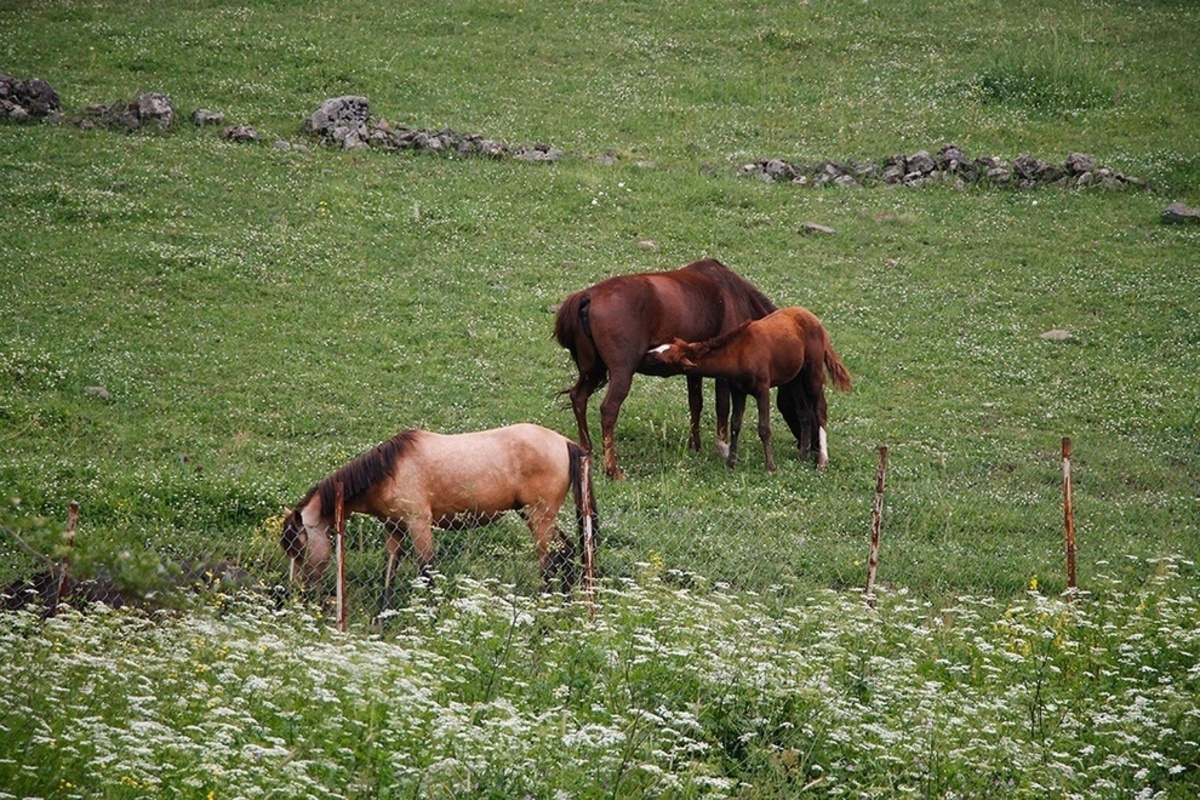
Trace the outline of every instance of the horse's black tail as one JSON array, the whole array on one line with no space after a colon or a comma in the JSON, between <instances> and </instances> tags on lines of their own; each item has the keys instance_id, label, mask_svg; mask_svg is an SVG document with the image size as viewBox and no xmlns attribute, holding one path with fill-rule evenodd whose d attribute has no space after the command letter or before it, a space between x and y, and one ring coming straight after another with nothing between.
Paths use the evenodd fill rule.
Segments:
<instances>
[{"instance_id":1,"label":"horse's black tail","mask_svg":"<svg viewBox=\"0 0 1200 800\"><path fill-rule=\"evenodd\" d=\"M586 291L578 291L566 297L557 310L555 319L554 336L560 345L568 350L575 359L581 337L591 338L590 322L588 312L590 297Z\"/></svg>"},{"instance_id":2,"label":"horse's black tail","mask_svg":"<svg viewBox=\"0 0 1200 800\"><path fill-rule=\"evenodd\" d=\"M594 574L594 563L589 563L594 557L599 534L600 523L590 469L584 470L585 461L591 457L584 449L574 442L568 442L569 464L569 477L575 504L580 556L587 577Z\"/></svg>"},{"instance_id":3,"label":"horse's black tail","mask_svg":"<svg viewBox=\"0 0 1200 800\"><path fill-rule=\"evenodd\" d=\"M605 385L608 379L607 370L596 348L590 322L590 310L591 298L587 289L570 294L560 305L555 315L554 336L560 346L568 350L580 373L576 386L585 381L585 375L589 375L591 387L589 394ZM558 392L560 396L572 392L569 388Z\"/></svg>"}]
</instances>

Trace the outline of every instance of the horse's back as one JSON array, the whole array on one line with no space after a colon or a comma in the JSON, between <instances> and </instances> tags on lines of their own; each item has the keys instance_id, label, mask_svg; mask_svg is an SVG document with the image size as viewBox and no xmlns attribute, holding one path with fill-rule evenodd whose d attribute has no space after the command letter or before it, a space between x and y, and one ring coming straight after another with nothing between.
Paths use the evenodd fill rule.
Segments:
<instances>
[{"instance_id":1,"label":"horse's back","mask_svg":"<svg viewBox=\"0 0 1200 800\"><path fill-rule=\"evenodd\" d=\"M554 431L528 422L500 428L459 434L423 432L412 454L398 463L392 482L392 501L408 513L429 512L436 518L464 512L489 513L523 508L540 501L556 505L562 502L569 487L569 439Z\"/></svg>"},{"instance_id":2,"label":"horse's back","mask_svg":"<svg viewBox=\"0 0 1200 800\"><path fill-rule=\"evenodd\" d=\"M676 337L691 341L710 337L720 331L725 321L725 309L720 286L703 270L690 269L691 265L672 271L613 276L588 289L588 313L592 337L607 362L636 363L650 346L661 344Z\"/></svg>"}]
</instances>

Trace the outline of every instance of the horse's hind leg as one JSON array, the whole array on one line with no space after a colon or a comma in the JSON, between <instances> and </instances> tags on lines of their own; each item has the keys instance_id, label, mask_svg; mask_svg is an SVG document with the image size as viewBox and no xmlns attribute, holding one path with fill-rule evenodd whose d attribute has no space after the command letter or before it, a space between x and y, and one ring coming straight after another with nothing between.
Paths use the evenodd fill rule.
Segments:
<instances>
[{"instance_id":1,"label":"horse's hind leg","mask_svg":"<svg viewBox=\"0 0 1200 800\"><path fill-rule=\"evenodd\" d=\"M810 405L806 400L801 379L798 378L777 388L777 407L796 440L801 461L808 459L813 443L814 429Z\"/></svg>"},{"instance_id":2,"label":"horse's hind leg","mask_svg":"<svg viewBox=\"0 0 1200 800\"><path fill-rule=\"evenodd\" d=\"M827 428L827 402L822 387L816 391L815 407L813 412L814 426L817 431L818 444L817 457L817 470L823 470L827 467L828 461Z\"/></svg>"},{"instance_id":3,"label":"horse's hind leg","mask_svg":"<svg viewBox=\"0 0 1200 800\"><path fill-rule=\"evenodd\" d=\"M390 610L393 604L395 589L394 584L395 572L403 544L403 528L401 524L384 521L387 536L386 543L387 555L386 553L383 581L383 591L381 596L380 613Z\"/></svg>"},{"instance_id":4,"label":"horse's hind leg","mask_svg":"<svg viewBox=\"0 0 1200 800\"><path fill-rule=\"evenodd\" d=\"M568 598L578 579L575 559L574 546L570 538L563 535L562 531L555 526L553 530L555 537L552 545L549 568L549 581L553 581L553 575L557 574L564 599ZM543 591L549 591L551 587L547 582L547 575L543 572Z\"/></svg>"},{"instance_id":5,"label":"horse's hind leg","mask_svg":"<svg viewBox=\"0 0 1200 800\"><path fill-rule=\"evenodd\" d=\"M771 473L776 472L776 464L774 460L770 442L771 438L770 421L770 394L769 387L760 391L756 397L759 416L758 425L758 433L763 445L767 471Z\"/></svg>"},{"instance_id":6,"label":"horse's hind leg","mask_svg":"<svg viewBox=\"0 0 1200 800\"><path fill-rule=\"evenodd\" d=\"M700 426L701 417L703 409L702 377L690 375L686 377L690 418L689 441L689 449L697 451L701 449Z\"/></svg>"},{"instance_id":7,"label":"horse's hind leg","mask_svg":"<svg viewBox=\"0 0 1200 800\"><path fill-rule=\"evenodd\" d=\"M621 405L628 394L632 380L632 372L615 372L610 370L609 385L600 407L601 430L606 474L614 479L623 480L624 476L617 464L615 449L614 432Z\"/></svg>"},{"instance_id":8,"label":"horse's hind leg","mask_svg":"<svg viewBox=\"0 0 1200 800\"><path fill-rule=\"evenodd\" d=\"M527 509L524 515L534 539L542 582L541 591L547 594L552 588L554 579L557 574L564 598L568 596L576 580L574 557L574 547L570 539L564 536L555 523L557 510L541 507Z\"/></svg>"},{"instance_id":9,"label":"horse's hind leg","mask_svg":"<svg viewBox=\"0 0 1200 800\"><path fill-rule=\"evenodd\" d=\"M581 373L577 383L568 391L579 434L579 443L586 450L590 452L593 448L588 425L587 415L589 399L597 387L597 383Z\"/></svg>"}]
</instances>

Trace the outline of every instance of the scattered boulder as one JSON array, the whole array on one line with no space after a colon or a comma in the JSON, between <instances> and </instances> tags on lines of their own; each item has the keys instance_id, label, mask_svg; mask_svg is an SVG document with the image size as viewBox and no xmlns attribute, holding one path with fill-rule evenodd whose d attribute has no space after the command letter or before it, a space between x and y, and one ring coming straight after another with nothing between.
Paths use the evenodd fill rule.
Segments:
<instances>
[{"instance_id":1,"label":"scattered boulder","mask_svg":"<svg viewBox=\"0 0 1200 800\"><path fill-rule=\"evenodd\" d=\"M812 235L832 235L836 233L835 229L815 222L806 222L800 228L801 233Z\"/></svg>"},{"instance_id":2,"label":"scattered boulder","mask_svg":"<svg viewBox=\"0 0 1200 800\"><path fill-rule=\"evenodd\" d=\"M0 74L0 118L16 122L25 122L35 119L48 117L58 112L61 107L59 96L53 87L43 79L35 77L23 80Z\"/></svg>"},{"instance_id":3,"label":"scattered boulder","mask_svg":"<svg viewBox=\"0 0 1200 800\"><path fill-rule=\"evenodd\" d=\"M159 93L146 93L131 101L119 101L111 105L95 104L87 106L83 116L75 120L76 125L86 130L99 126L112 129L119 129L133 132L148 124L153 123L161 130L165 130L171 126L174 120L174 107L166 95Z\"/></svg>"},{"instance_id":4,"label":"scattered boulder","mask_svg":"<svg viewBox=\"0 0 1200 800\"><path fill-rule=\"evenodd\" d=\"M1039 335L1041 339L1048 341L1070 341L1075 338L1072 334L1065 330L1059 329L1052 329Z\"/></svg>"},{"instance_id":5,"label":"scattered boulder","mask_svg":"<svg viewBox=\"0 0 1200 800\"><path fill-rule=\"evenodd\" d=\"M1044 185L1072 187L1102 186L1106 188L1145 187L1145 182L1099 165L1095 157L1073 152L1062 165L1042 161L1025 152L1009 163L989 155L972 159L957 145L945 144L935 154L922 150L910 155L893 155L878 163L827 160L815 163L791 163L777 158L765 159L742 166L738 174L770 182L781 181L817 187L830 185L848 187L879 185L913 187L944 181L963 189L969 183L985 183L1029 189Z\"/></svg>"},{"instance_id":6,"label":"scattered boulder","mask_svg":"<svg viewBox=\"0 0 1200 800\"><path fill-rule=\"evenodd\" d=\"M1162 213L1162 222L1170 224L1196 223L1200 223L1200 209L1193 208L1178 202L1169 205Z\"/></svg>"},{"instance_id":7,"label":"scattered boulder","mask_svg":"<svg viewBox=\"0 0 1200 800\"><path fill-rule=\"evenodd\" d=\"M245 142L256 141L258 138L258 134L255 128L245 125L236 125L225 128L220 136L226 140L236 142Z\"/></svg>"},{"instance_id":8,"label":"scattered boulder","mask_svg":"<svg viewBox=\"0 0 1200 800\"><path fill-rule=\"evenodd\" d=\"M201 108L194 111L191 116L191 121L197 126L201 127L211 125L215 126L224 124L226 118L224 114L217 112Z\"/></svg>"},{"instance_id":9,"label":"scattered boulder","mask_svg":"<svg viewBox=\"0 0 1200 800\"><path fill-rule=\"evenodd\" d=\"M344 96L327 100L305 120L303 132L317 136L322 144L352 150L373 147L391 150L410 150L450 156L478 156L497 159L512 158L532 162L556 162L568 156L564 150L543 143L513 146L498 140L445 128L439 130L417 129L402 125L393 125L385 119L371 117L368 98L356 96Z\"/></svg>"},{"instance_id":10,"label":"scattered boulder","mask_svg":"<svg viewBox=\"0 0 1200 800\"><path fill-rule=\"evenodd\" d=\"M137 115L143 124L153 122L161 129L169 128L174 120L174 109L172 103L166 95L159 93L146 93L137 98L136 103Z\"/></svg>"},{"instance_id":11,"label":"scattered boulder","mask_svg":"<svg viewBox=\"0 0 1200 800\"><path fill-rule=\"evenodd\" d=\"M361 149L367 147L369 135L367 127L369 116L369 102L366 97L348 95L324 101L304 122L303 131L317 135L326 144L339 144L345 149Z\"/></svg>"}]
</instances>

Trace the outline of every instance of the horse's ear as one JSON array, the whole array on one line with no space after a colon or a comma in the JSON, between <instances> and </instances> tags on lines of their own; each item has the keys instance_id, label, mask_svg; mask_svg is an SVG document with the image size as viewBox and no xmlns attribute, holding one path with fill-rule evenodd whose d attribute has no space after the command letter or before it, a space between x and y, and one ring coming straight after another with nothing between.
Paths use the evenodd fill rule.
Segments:
<instances>
[{"instance_id":1,"label":"horse's ear","mask_svg":"<svg viewBox=\"0 0 1200 800\"><path fill-rule=\"evenodd\" d=\"M281 505L281 513L285 518L291 516L293 512L293 509L285 505Z\"/></svg>"}]
</instances>

